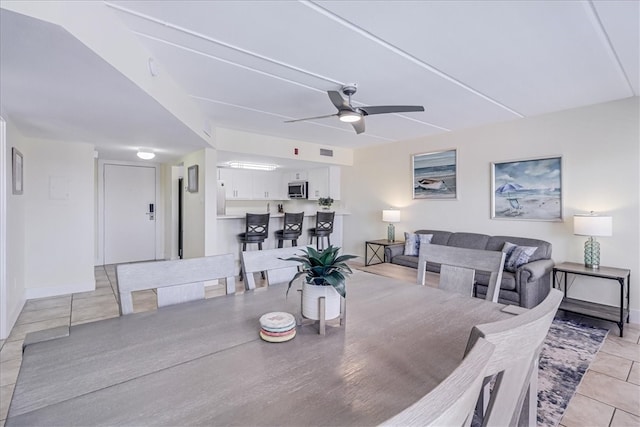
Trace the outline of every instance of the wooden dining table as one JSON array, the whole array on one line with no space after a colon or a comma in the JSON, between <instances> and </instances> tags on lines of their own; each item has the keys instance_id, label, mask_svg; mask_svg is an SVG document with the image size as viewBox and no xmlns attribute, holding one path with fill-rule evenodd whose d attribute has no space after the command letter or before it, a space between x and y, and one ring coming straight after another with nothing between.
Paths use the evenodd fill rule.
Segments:
<instances>
[{"instance_id":1,"label":"wooden dining table","mask_svg":"<svg viewBox=\"0 0 640 427\"><path fill-rule=\"evenodd\" d=\"M284 311L297 314L301 300L294 291L285 297L286 285L165 307L155 310L70 327L69 336L26 346L6 425L239 425L243 426L274 425L341 425L377 425L406 408L433 389L460 364L471 329L476 324L498 320L512 316L501 311L503 305L358 271L347 280L346 323L341 326L329 326L324 336L317 334L317 325L298 326L296 338L286 343L268 343L259 338L259 318L267 312Z\"/></svg>"}]
</instances>

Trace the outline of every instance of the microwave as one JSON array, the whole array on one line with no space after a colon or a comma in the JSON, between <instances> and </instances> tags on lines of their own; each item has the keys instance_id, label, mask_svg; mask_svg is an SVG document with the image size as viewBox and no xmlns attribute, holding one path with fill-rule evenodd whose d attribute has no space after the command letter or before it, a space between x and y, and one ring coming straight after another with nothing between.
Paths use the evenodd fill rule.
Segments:
<instances>
[{"instance_id":1,"label":"microwave","mask_svg":"<svg viewBox=\"0 0 640 427\"><path fill-rule=\"evenodd\" d=\"M288 197L292 199L308 199L308 181L296 181L294 182L288 182Z\"/></svg>"}]
</instances>

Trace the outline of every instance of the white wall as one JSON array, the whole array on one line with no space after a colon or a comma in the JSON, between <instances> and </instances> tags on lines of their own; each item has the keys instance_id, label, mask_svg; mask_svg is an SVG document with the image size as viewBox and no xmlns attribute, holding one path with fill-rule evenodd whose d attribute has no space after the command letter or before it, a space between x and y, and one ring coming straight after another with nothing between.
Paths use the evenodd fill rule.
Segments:
<instances>
[{"instance_id":1,"label":"white wall","mask_svg":"<svg viewBox=\"0 0 640 427\"><path fill-rule=\"evenodd\" d=\"M419 139L356 150L353 168L343 168L343 197L353 215L345 218L345 252L364 256L364 240L385 237L386 224L381 221L381 210L392 206L401 209L402 222L396 225L396 234L423 228L531 237L547 240L553 244L553 258L556 263L567 261L583 262L583 243L586 238L572 235L572 214L593 211L612 215L614 224L613 237L598 238L601 244L601 265L630 268L632 272L631 307L635 322L640 322L640 292L635 279L640 271L640 217L639 204L640 168L639 97L623 100ZM491 162L550 156L563 156L563 222L490 220ZM458 201L412 200L411 155L444 149L458 149ZM578 277L573 285L574 295L615 305L619 302L618 284Z\"/></svg>"},{"instance_id":2,"label":"white wall","mask_svg":"<svg viewBox=\"0 0 640 427\"><path fill-rule=\"evenodd\" d=\"M217 172L216 163L217 157L215 149L204 149L189 154L182 158L185 176L184 185L187 186L188 167L198 164L199 170L199 187L197 193L184 192L183 241L183 258L189 258L206 256L215 254L217 226L216 215L216 190Z\"/></svg>"},{"instance_id":3,"label":"white wall","mask_svg":"<svg viewBox=\"0 0 640 427\"><path fill-rule=\"evenodd\" d=\"M25 172L25 249L26 253L25 272L25 289L27 299L91 290L95 289L94 262L95 235L94 228L94 146L82 143L66 143L38 140L28 140L24 146Z\"/></svg>"},{"instance_id":4,"label":"white wall","mask_svg":"<svg viewBox=\"0 0 640 427\"><path fill-rule=\"evenodd\" d=\"M25 243L25 230L26 226L25 209L25 203L26 195L12 195L12 163L11 148L15 147L24 154L25 139L12 124L11 119L5 116L6 124L6 148L5 152L6 176L6 267L5 275L6 287L4 297L6 298L2 305L5 311L0 316L0 339L6 338L20 313L25 301L25 258L26 254Z\"/></svg>"},{"instance_id":5,"label":"white wall","mask_svg":"<svg viewBox=\"0 0 640 427\"><path fill-rule=\"evenodd\" d=\"M353 150L329 145L323 145L295 140L220 128L215 129L216 148L220 150L287 159L342 165L353 165ZM320 148L333 150L333 156L329 157L320 155ZM297 147L298 155L293 153Z\"/></svg>"}]
</instances>

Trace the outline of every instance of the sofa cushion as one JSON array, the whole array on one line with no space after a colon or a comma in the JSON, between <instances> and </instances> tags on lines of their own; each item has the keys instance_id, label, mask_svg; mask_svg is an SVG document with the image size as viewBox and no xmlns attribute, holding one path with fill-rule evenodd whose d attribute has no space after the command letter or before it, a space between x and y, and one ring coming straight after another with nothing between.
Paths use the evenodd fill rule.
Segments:
<instances>
[{"instance_id":1,"label":"sofa cushion","mask_svg":"<svg viewBox=\"0 0 640 427\"><path fill-rule=\"evenodd\" d=\"M487 244L489 240L490 236L482 234L474 233L458 232L460 233L453 233L450 237L447 246L472 249L485 250Z\"/></svg>"},{"instance_id":2,"label":"sofa cushion","mask_svg":"<svg viewBox=\"0 0 640 427\"><path fill-rule=\"evenodd\" d=\"M504 270L511 272L515 272L519 267L529 262L530 257L537 249L537 247L529 246L519 246L506 241L501 251L505 253Z\"/></svg>"},{"instance_id":3,"label":"sofa cushion","mask_svg":"<svg viewBox=\"0 0 640 427\"><path fill-rule=\"evenodd\" d=\"M417 269L418 265L418 260L420 259L416 256L398 255L394 257L393 256L392 263L395 264L403 266L412 267Z\"/></svg>"},{"instance_id":4,"label":"sofa cushion","mask_svg":"<svg viewBox=\"0 0 640 427\"><path fill-rule=\"evenodd\" d=\"M432 244L443 245L447 245L448 241L450 237L453 233L452 232L436 230L417 230L415 234L429 234L433 235L431 242Z\"/></svg>"},{"instance_id":5,"label":"sofa cushion","mask_svg":"<svg viewBox=\"0 0 640 427\"><path fill-rule=\"evenodd\" d=\"M507 290L515 290L516 286L515 275L511 272L503 271L501 280L500 289ZM476 283L480 284L484 286L488 286L490 275L488 272L476 271L475 277Z\"/></svg>"},{"instance_id":6,"label":"sofa cushion","mask_svg":"<svg viewBox=\"0 0 640 427\"><path fill-rule=\"evenodd\" d=\"M552 251L552 244L543 240L519 237L507 236L491 236L487 245L486 250L490 250L501 251L507 241L520 246L538 247L529 259L529 263L535 261L542 259L551 259Z\"/></svg>"},{"instance_id":7,"label":"sofa cushion","mask_svg":"<svg viewBox=\"0 0 640 427\"><path fill-rule=\"evenodd\" d=\"M433 235L429 234L417 234L410 233L404 232L405 242L405 246L404 255L418 256L421 245L423 246L431 242Z\"/></svg>"}]
</instances>

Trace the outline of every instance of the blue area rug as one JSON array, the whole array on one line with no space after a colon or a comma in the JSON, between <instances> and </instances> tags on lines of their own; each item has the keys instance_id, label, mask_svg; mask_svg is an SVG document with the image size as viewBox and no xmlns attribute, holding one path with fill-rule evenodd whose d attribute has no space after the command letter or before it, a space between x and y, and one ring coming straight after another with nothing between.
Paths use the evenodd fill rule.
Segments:
<instances>
[{"instance_id":1,"label":"blue area rug","mask_svg":"<svg viewBox=\"0 0 640 427\"><path fill-rule=\"evenodd\" d=\"M584 374L605 340L608 330L579 323L575 321L563 319L555 319L543 344L539 365L538 403L537 426L556 427L559 423Z\"/></svg>"}]
</instances>

